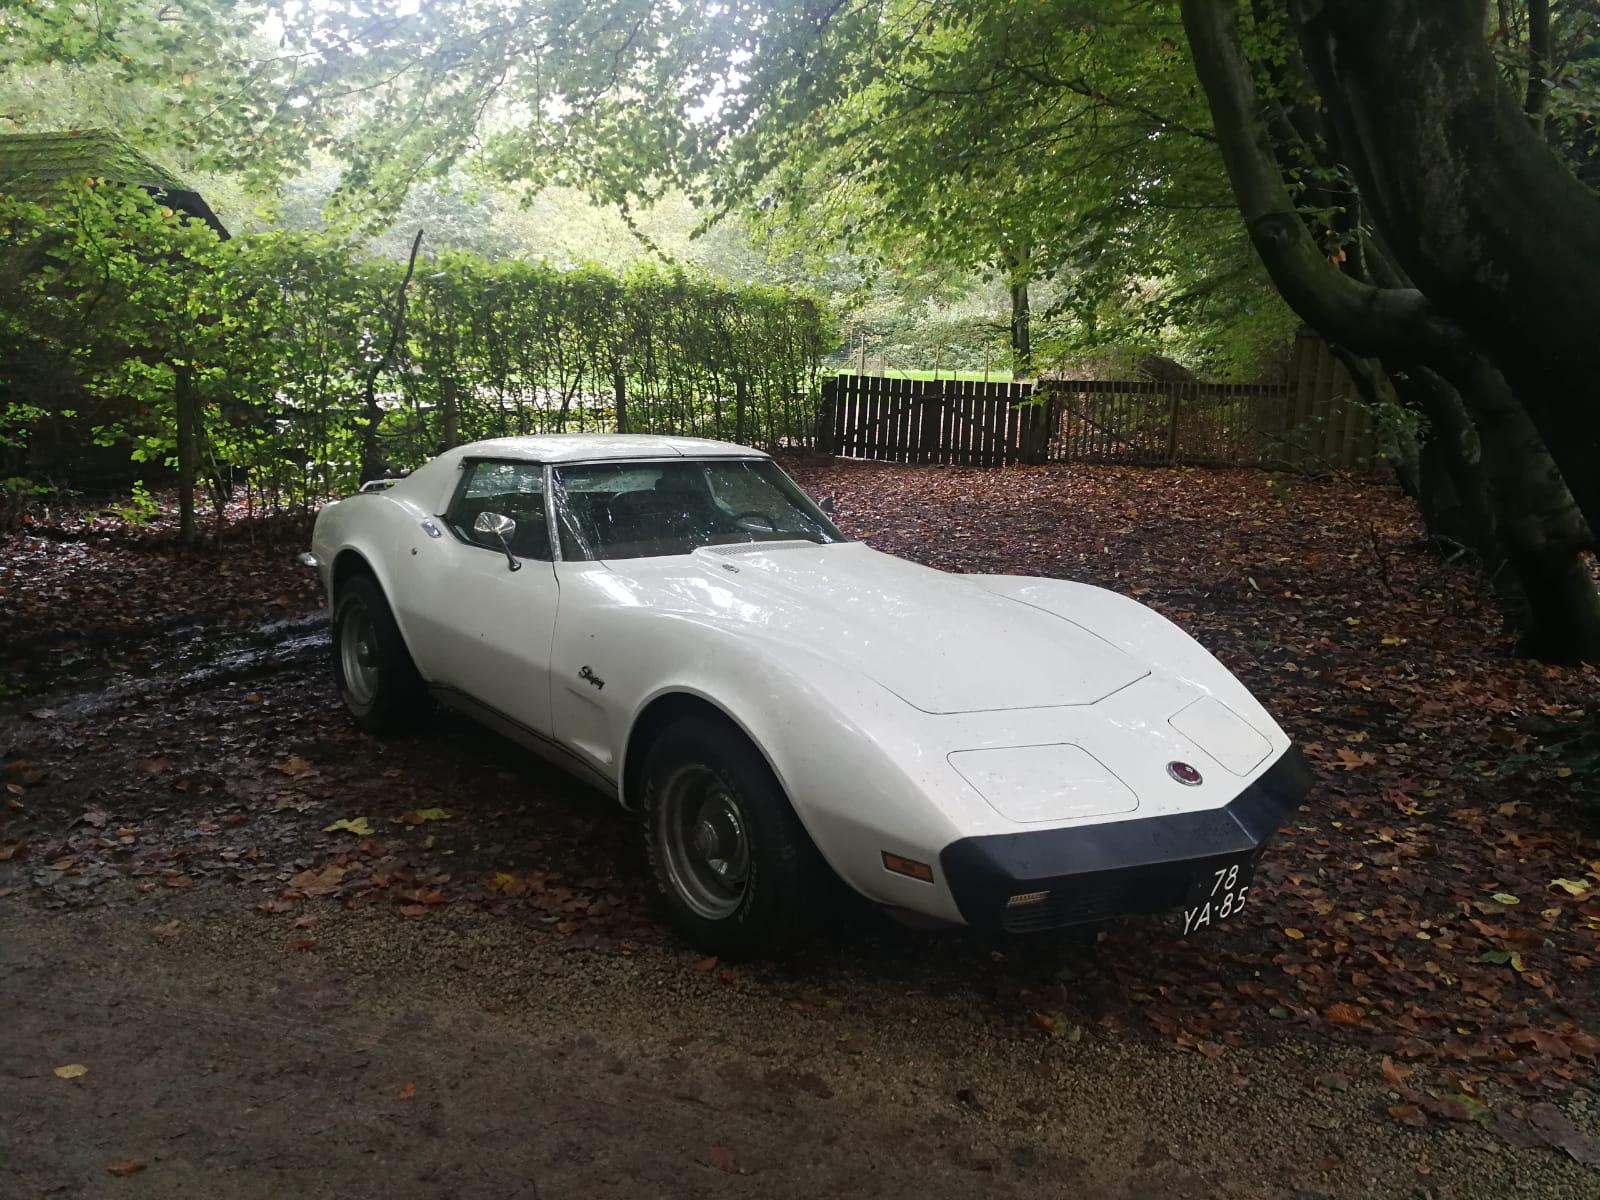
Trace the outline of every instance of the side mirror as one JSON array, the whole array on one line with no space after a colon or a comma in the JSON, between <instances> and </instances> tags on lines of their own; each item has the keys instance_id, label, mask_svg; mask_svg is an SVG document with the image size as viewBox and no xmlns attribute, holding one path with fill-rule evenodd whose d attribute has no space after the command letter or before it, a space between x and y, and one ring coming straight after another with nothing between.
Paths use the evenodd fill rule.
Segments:
<instances>
[{"instance_id":1,"label":"side mirror","mask_svg":"<svg viewBox=\"0 0 1600 1200\"><path fill-rule=\"evenodd\" d=\"M834 512L835 506L833 497L829 496L822 499L819 503L820 510L825 514L831 517Z\"/></svg>"},{"instance_id":2,"label":"side mirror","mask_svg":"<svg viewBox=\"0 0 1600 1200\"><path fill-rule=\"evenodd\" d=\"M510 550L509 543L517 528L515 520L503 514L485 511L480 513L476 518L473 526L474 532L498 541L507 558L508 566L511 571L518 571L522 565Z\"/></svg>"}]
</instances>

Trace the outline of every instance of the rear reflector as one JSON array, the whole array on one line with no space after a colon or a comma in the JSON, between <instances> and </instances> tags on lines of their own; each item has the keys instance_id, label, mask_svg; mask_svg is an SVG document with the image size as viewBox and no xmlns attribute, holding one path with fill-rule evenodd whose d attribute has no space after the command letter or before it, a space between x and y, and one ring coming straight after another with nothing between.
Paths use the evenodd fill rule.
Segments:
<instances>
[{"instance_id":1,"label":"rear reflector","mask_svg":"<svg viewBox=\"0 0 1600 1200\"><path fill-rule=\"evenodd\" d=\"M924 882L933 883L933 869L927 864L906 858L883 850L881 859L886 870Z\"/></svg>"},{"instance_id":2,"label":"rear reflector","mask_svg":"<svg viewBox=\"0 0 1600 1200\"><path fill-rule=\"evenodd\" d=\"M1008 909L1022 907L1042 903L1049 898L1050 892L1046 890L1014 895L1009 898L1006 905Z\"/></svg>"}]
</instances>

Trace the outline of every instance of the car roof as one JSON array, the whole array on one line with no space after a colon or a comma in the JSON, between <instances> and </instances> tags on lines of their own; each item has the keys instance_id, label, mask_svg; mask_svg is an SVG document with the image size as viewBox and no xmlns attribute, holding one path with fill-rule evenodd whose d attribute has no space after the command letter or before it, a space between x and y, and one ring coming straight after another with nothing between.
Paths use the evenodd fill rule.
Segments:
<instances>
[{"instance_id":1,"label":"car roof","mask_svg":"<svg viewBox=\"0 0 1600 1200\"><path fill-rule=\"evenodd\" d=\"M548 463L588 461L721 457L768 457L764 452L732 443L701 438L626 434L543 434L485 440L455 448L440 457L449 458L486 458L519 459Z\"/></svg>"}]
</instances>

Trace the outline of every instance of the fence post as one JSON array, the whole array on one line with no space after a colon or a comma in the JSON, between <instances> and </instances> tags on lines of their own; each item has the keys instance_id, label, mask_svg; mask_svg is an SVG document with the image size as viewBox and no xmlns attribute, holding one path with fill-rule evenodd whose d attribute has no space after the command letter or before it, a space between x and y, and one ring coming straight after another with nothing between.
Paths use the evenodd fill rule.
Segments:
<instances>
[{"instance_id":1,"label":"fence post","mask_svg":"<svg viewBox=\"0 0 1600 1200\"><path fill-rule=\"evenodd\" d=\"M816 448L821 453L830 455L834 453L834 436L838 383L836 378L823 381L821 389L821 401L818 408L815 441Z\"/></svg>"},{"instance_id":2,"label":"fence post","mask_svg":"<svg viewBox=\"0 0 1600 1200\"><path fill-rule=\"evenodd\" d=\"M1012 402L1020 408L1019 435L1020 461L1027 465L1040 465L1046 461L1048 440L1048 414L1053 402L1053 391L1041 382L1033 386L1031 393L1020 389Z\"/></svg>"},{"instance_id":3,"label":"fence post","mask_svg":"<svg viewBox=\"0 0 1600 1200\"><path fill-rule=\"evenodd\" d=\"M944 404L943 385L936 381L923 388L918 415L920 421L919 452L916 461L924 463L937 462L940 448L940 420Z\"/></svg>"},{"instance_id":4,"label":"fence post","mask_svg":"<svg viewBox=\"0 0 1600 1200\"><path fill-rule=\"evenodd\" d=\"M1166 452L1166 463L1170 466L1175 465L1178 458L1179 436L1180 400L1181 383L1169 383L1168 387L1169 391L1169 421Z\"/></svg>"}]
</instances>

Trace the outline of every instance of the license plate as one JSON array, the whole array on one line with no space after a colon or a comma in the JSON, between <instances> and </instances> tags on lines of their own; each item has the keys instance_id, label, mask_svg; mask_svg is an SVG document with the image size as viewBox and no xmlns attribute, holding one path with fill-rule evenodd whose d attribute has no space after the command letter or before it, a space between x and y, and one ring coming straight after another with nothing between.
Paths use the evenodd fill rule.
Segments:
<instances>
[{"instance_id":1,"label":"license plate","mask_svg":"<svg viewBox=\"0 0 1600 1200\"><path fill-rule=\"evenodd\" d=\"M1187 936L1237 915L1244 909L1250 888L1255 862L1254 856L1243 856L1221 863L1195 878L1183 912L1183 935Z\"/></svg>"}]
</instances>

